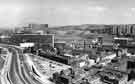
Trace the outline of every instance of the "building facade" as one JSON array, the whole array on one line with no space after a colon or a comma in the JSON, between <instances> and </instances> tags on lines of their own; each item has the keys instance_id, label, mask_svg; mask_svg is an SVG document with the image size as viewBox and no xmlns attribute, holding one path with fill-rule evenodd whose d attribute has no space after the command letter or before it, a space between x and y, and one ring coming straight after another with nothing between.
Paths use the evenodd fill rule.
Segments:
<instances>
[{"instance_id":1,"label":"building facade","mask_svg":"<svg viewBox=\"0 0 135 84\"><path fill-rule=\"evenodd\" d=\"M118 25L112 25L112 34L115 35L132 35L130 36L135 35L135 24L129 24L123 25L125 24L122 24Z\"/></svg>"}]
</instances>

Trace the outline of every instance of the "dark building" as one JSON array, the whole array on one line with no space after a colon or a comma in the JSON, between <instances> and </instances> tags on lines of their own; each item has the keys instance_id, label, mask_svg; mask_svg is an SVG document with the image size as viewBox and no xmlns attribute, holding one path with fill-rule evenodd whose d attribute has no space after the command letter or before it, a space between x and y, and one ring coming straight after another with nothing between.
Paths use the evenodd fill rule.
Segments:
<instances>
[{"instance_id":1,"label":"dark building","mask_svg":"<svg viewBox=\"0 0 135 84\"><path fill-rule=\"evenodd\" d=\"M43 44L47 44L53 46L54 46L54 35L50 34L43 35L33 34L15 34L11 36L10 40L11 44L18 45L19 47L20 43L28 43L26 42L31 43L40 44L38 45Z\"/></svg>"},{"instance_id":2,"label":"dark building","mask_svg":"<svg viewBox=\"0 0 135 84\"><path fill-rule=\"evenodd\" d=\"M127 69L135 69L135 62L131 61L128 61L127 64Z\"/></svg>"},{"instance_id":3,"label":"dark building","mask_svg":"<svg viewBox=\"0 0 135 84\"><path fill-rule=\"evenodd\" d=\"M62 42L58 41L60 42L55 42L54 45L55 48L61 48L63 50L65 48L66 42Z\"/></svg>"},{"instance_id":4,"label":"dark building","mask_svg":"<svg viewBox=\"0 0 135 84\"><path fill-rule=\"evenodd\" d=\"M48 28L48 24L28 24L28 27L31 28Z\"/></svg>"},{"instance_id":5,"label":"dark building","mask_svg":"<svg viewBox=\"0 0 135 84\"><path fill-rule=\"evenodd\" d=\"M128 81L134 79L135 79L135 71L133 70L129 73L128 77Z\"/></svg>"}]
</instances>

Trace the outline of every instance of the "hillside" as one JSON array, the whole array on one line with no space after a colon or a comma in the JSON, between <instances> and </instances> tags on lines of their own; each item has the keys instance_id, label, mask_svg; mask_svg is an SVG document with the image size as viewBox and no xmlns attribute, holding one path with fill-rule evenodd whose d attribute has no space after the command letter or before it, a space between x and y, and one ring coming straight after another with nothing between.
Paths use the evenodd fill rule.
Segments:
<instances>
[{"instance_id":1,"label":"hillside","mask_svg":"<svg viewBox=\"0 0 135 84\"><path fill-rule=\"evenodd\" d=\"M111 42L113 37L108 35L109 34L99 34L90 32L91 29L99 29L106 28L109 26L107 25L93 25L85 24L87 25L73 26L66 26L58 27L48 28L48 31L51 31L49 32L55 35L55 39L63 40L67 41L76 40L88 39L92 39L98 36L103 36L104 37L104 41L110 41Z\"/></svg>"}]
</instances>

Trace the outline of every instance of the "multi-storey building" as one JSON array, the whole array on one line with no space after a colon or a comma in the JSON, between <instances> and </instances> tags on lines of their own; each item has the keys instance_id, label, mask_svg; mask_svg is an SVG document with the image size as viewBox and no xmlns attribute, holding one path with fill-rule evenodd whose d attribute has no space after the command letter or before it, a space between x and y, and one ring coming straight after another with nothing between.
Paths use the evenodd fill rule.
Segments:
<instances>
[{"instance_id":1,"label":"multi-storey building","mask_svg":"<svg viewBox=\"0 0 135 84\"><path fill-rule=\"evenodd\" d=\"M10 41L11 43L16 45L20 45L20 43L32 43L40 45L41 44L45 44L49 45L54 46L54 35L52 34L46 34L42 35L36 34L15 34L11 36Z\"/></svg>"},{"instance_id":2,"label":"multi-storey building","mask_svg":"<svg viewBox=\"0 0 135 84\"><path fill-rule=\"evenodd\" d=\"M113 25L112 30L113 28L112 34L115 34L113 35L117 34L118 31L117 28L118 30L117 25Z\"/></svg>"},{"instance_id":3,"label":"multi-storey building","mask_svg":"<svg viewBox=\"0 0 135 84\"><path fill-rule=\"evenodd\" d=\"M135 24L133 24L132 27L132 34L135 35Z\"/></svg>"},{"instance_id":4,"label":"multi-storey building","mask_svg":"<svg viewBox=\"0 0 135 84\"><path fill-rule=\"evenodd\" d=\"M115 35L132 35L130 36L135 35L135 25L133 24L127 24L125 25L122 24L118 25L111 25L113 26L112 29L112 34Z\"/></svg>"}]
</instances>

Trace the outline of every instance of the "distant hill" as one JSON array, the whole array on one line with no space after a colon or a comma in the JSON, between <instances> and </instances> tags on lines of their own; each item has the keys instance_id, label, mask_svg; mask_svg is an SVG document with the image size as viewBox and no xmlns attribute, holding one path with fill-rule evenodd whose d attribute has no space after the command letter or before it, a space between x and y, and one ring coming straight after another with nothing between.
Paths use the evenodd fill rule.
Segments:
<instances>
[{"instance_id":1,"label":"distant hill","mask_svg":"<svg viewBox=\"0 0 135 84\"><path fill-rule=\"evenodd\" d=\"M79 25L75 26L77 25L73 26L64 26L56 27L48 28L48 31L51 31L49 32L55 34L55 38L58 39L60 39L63 40L61 39L66 40L74 40L87 39L91 39L95 38L100 35L102 34L98 34L92 33L89 31L92 29L98 29L109 28L109 26L107 25L99 25L89 24L85 24L83 25ZM113 38L109 38L111 37L107 35L103 35L107 38L111 39Z\"/></svg>"},{"instance_id":2,"label":"distant hill","mask_svg":"<svg viewBox=\"0 0 135 84\"><path fill-rule=\"evenodd\" d=\"M96 29L100 29L111 26L109 25L104 25L100 24L102 25L98 24L85 24L81 25L75 25L67 26L53 27L50 29L55 29L66 30L70 30L74 29L79 30L83 30Z\"/></svg>"},{"instance_id":3,"label":"distant hill","mask_svg":"<svg viewBox=\"0 0 135 84\"><path fill-rule=\"evenodd\" d=\"M88 39L92 39L98 36L100 34L93 33L89 31L92 29L98 29L109 28L109 25L103 25L89 24L84 24L82 25L71 25L67 26L53 27L38 28L36 27L32 28L32 31L43 30L45 33L46 31L50 34L54 34L55 35L55 39L66 40L66 41L69 40L75 40Z\"/></svg>"}]
</instances>

